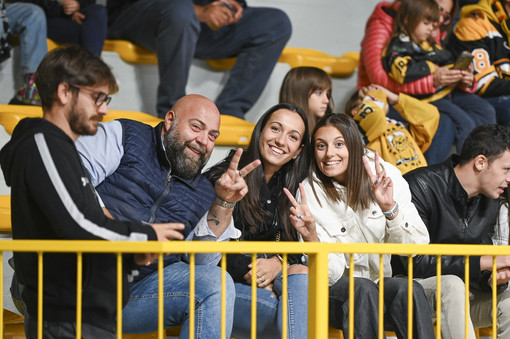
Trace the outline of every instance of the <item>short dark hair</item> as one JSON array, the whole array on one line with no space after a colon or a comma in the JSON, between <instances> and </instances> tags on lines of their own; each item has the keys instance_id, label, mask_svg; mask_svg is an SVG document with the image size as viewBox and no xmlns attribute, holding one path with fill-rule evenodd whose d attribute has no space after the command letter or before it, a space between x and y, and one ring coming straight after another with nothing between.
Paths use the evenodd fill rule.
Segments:
<instances>
[{"instance_id":1,"label":"short dark hair","mask_svg":"<svg viewBox=\"0 0 510 339\"><path fill-rule=\"evenodd\" d=\"M109 66L104 63L100 58L82 47L75 45L64 46L51 51L43 58L35 74L35 83L39 93L43 110L47 110L52 106L59 84L65 82L76 85L85 86L107 85L109 89L109 95L118 92L118 86L115 78Z\"/></svg>"},{"instance_id":2,"label":"short dark hair","mask_svg":"<svg viewBox=\"0 0 510 339\"><path fill-rule=\"evenodd\" d=\"M485 156L488 160L489 164L502 155L506 150L510 150L510 129L509 127L496 124L486 124L474 128L467 137L462 147L460 154L459 166L465 164L479 155Z\"/></svg>"}]
</instances>

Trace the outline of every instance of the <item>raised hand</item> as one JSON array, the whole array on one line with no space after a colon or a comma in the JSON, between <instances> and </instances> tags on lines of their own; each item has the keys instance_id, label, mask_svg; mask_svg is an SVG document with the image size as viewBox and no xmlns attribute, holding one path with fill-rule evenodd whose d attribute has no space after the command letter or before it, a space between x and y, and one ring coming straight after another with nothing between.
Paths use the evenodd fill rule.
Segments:
<instances>
[{"instance_id":1,"label":"raised hand","mask_svg":"<svg viewBox=\"0 0 510 339\"><path fill-rule=\"evenodd\" d=\"M389 211L395 206L395 202L393 198L393 184L391 178L386 176L386 172L385 171L380 164L379 160L379 156L378 152L375 152L375 166L376 174L373 173L370 167L368 158L365 156L363 156L363 161L364 165L369 177L372 187L372 191L375 198L378 204L382 211Z\"/></svg>"},{"instance_id":2,"label":"raised hand","mask_svg":"<svg viewBox=\"0 0 510 339\"><path fill-rule=\"evenodd\" d=\"M234 203L240 201L245 196L248 191L248 187L244 178L248 174L261 164L260 160L256 160L247 165L243 169L238 170L239 161L243 152L244 151L240 148L236 150L236 151L225 173L222 174L220 178L216 181L215 186L216 193L219 199L230 203Z\"/></svg>"},{"instance_id":3,"label":"raised hand","mask_svg":"<svg viewBox=\"0 0 510 339\"><path fill-rule=\"evenodd\" d=\"M299 184L299 188L301 199L301 204L299 204L288 189L284 187L284 191L293 206L290 209L290 217L291 223L296 230L302 237L304 241L317 242L319 241L316 231L316 226L315 219L310 211L308 207L307 202L304 186L301 184Z\"/></svg>"}]
</instances>

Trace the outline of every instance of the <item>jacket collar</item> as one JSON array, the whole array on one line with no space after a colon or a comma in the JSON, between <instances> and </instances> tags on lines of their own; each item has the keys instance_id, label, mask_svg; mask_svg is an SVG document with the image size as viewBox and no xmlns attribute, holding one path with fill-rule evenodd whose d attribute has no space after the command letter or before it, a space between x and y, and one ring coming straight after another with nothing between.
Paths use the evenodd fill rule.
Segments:
<instances>
[{"instance_id":1,"label":"jacket collar","mask_svg":"<svg viewBox=\"0 0 510 339\"><path fill-rule=\"evenodd\" d=\"M454 171L454 167L459 163L459 156L453 153L445 162L445 171L447 183L451 194L461 205L468 205L468 195L458 179ZM479 200L480 194L472 198L470 202L473 202Z\"/></svg>"}]
</instances>

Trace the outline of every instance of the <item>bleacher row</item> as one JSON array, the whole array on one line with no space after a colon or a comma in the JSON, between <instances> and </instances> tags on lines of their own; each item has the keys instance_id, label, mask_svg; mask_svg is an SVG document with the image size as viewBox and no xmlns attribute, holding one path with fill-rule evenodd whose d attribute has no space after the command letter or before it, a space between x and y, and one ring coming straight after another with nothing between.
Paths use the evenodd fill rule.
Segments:
<instances>
[{"instance_id":1,"label":"bleacher row","mask_svg":"<svg viewBox=\"0 0 510 339\"><path fill-rule=\"evenodd\" d=\"M321 68L333 77L347 77L354 73L358 65L359 57L359 52L347 52L340 56L333 56L317 50L304 48L285 47L280 57L279 62L285 63L289 64L292 68L302 66L313 66ZM148 50L129 41L123 40L106 40L103 47L103 51L117 52L122 60L129 63L138 63L157 64L157 59L156 54ZM228 59L208 60L207 62L210 67L219 70L227 70L231 68L235 62L235 58ZM60 45L47 38L48 50L52 50Z\"/></svg>"},{"instance_id":2,"label":"bleacher row","mask_svg":"<svg viewBox=\"0 0 510 339\"><path fill-rule=\"evenodd\" d=\"M247 146L253 128L253 124L233 117L226 116L222 116L221 129L221 137L218 139L217 144L228 146ZM18 122L25 117L38 117L42 116L42 111L40 107L33 107L9 105L0 105L0 124L3 125L5 130L10 134ZM4 309L1 316L4 322L0 322L0 326L3 327L3 338L24 338L23 317ZM125 111L111 111L105 118L107 121L119 118L128 118L138 120L154 126L162 120L155 117L141 112ZM9 233L11 230L10 207L10 196L6 195L0 195L0 232ZM123 335L123 338L140 339L159 337L158 332L134 335ZM329 328L328 333L329 338L339 339L344 338L342 331ZM486 328L482 329L477 329L477 335L482 336L493 336L492 328ZM166 331L166 334L172 336L178 335L179 328L171 328ZM391 332L386 332L386 336L396 336ZM315 305L321 302L316 300ZM311 280L316 279L311 276Z\"/></svg>"}]
</instances>

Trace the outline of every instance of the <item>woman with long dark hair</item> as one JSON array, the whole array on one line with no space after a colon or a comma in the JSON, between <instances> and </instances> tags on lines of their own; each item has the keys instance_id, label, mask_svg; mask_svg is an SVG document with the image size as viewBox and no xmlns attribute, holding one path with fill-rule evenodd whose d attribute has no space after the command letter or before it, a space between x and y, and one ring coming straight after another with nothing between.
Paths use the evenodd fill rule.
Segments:
<instances>
[{"instance_id":1,"label":"woman with long dark hair","mask_svg":"<svg viewBox=\"0 0 510 339\"><path fill-rule=\"evenodd\" d=\"M300 182L307 176L309 165L308 156L309 134L306 114L299 108L290 104L279 104L272 107L260 118L255 127L248 147L241 156L239 168L259 158L262 164L244 177L249 190L245 197L234 206L225 202L226 207L234 208L233 216L235 227L241 230L240 241L297 241L298 236L289 219L290 201L284 197L283 188L288 188L291 192L296 193ZM263 338L281 338L282 322L282 307L281 303L282 287L282 257L276 250L275 253L258 254L257 265L257 336ZM307 338L307 312L308 268L304 264L303 255L288 255L288 338ZM236 297L232 337L245 338L250 337L251 289L252 271L251 254L236 254L227 256L227 270L236 283ZM215 183L228 165L233 155L232 151L226 159L209 169L204 175Z\"/></svg>"}]
</instances>

